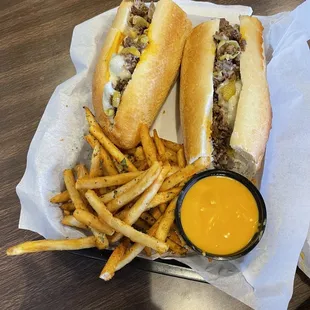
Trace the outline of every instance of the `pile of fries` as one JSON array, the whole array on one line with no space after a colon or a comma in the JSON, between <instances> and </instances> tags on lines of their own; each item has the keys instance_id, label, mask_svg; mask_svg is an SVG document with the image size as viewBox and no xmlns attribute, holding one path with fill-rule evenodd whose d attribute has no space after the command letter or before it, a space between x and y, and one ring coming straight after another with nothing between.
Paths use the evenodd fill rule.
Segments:
<instances>
[{"instance_id":1,"label":"pile of fries","mask_svg":"<svg viewBox=\"0 0 310 310\"><path fill-rule=\"evenodd\" d=\"M186 165L183 146L179 144L159 138L155 129L152 138L146 125L140 125L140 131L141 145L133 149L122 152L105 135L89 109L85 108L86 116L89 126L89 134L84 137L93 149L89 171L83 163L75 166L74 170L68 169L63 173L66 190L51 198L51 203L59 205L63 212L62 224L83 230L88 237L76 239L58 240L43 240L27 242L12 247L7 250L7 255L17 255L33 252L60 250L75 250L95 247L101 250L111 247L115 248L102 271L100 277L105 280L109 280L113 277L115 272L130 262L144 250L145 254L149 256L156 252L162 254L169 251L178 255L184 255L187 251L185 243L178 232L174 222L174 217L177 198L185 182L194 174L206 168L205 159L199 159L192 164Z\"/></svg>"}]
</instances>

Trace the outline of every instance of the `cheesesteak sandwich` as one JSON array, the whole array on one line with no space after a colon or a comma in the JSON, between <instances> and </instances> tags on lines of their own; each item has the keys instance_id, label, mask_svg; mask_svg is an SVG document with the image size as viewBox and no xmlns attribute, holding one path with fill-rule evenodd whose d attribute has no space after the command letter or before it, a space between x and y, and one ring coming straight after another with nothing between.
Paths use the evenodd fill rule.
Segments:
<instances>
[{"instance_id":1,"label":"cheesesteak sandwich","mask_svg":"<svg viewBox=\"0 0 310 310\"><path fill-rule=\"evenodd\" d=\"M266 78L266 68L262 33L263 27L257 18L246 16L240 16L240 25L231 25L225 19L208 21L194 28L186 43L182 63L181 73L180 106L181 120L187 161L191 163L200 157L208 157L210 168L221 168L235 171L249 178L253 177L260 167L264 154L271 126L271 110L268 86Z\"/></svg>"},{"instance_id":2,"label":"cheesesteak sandwich","mask_svg":"<svg viewBox=\"0 0 310 310\"><path fill-rule=\"evenodd\" d=\"M191 30L191 23L184 12L172 0L160 0L156 5L152 2L148 7L141 0L123 0L102 48L96 67L93 80L93 104L96 116L105 133L117 146L126 149L136 146L139 142L139 135L138 130L141 123L151 126L175 79L180 65L185 41Z\"/></svg>"}]
</instances>

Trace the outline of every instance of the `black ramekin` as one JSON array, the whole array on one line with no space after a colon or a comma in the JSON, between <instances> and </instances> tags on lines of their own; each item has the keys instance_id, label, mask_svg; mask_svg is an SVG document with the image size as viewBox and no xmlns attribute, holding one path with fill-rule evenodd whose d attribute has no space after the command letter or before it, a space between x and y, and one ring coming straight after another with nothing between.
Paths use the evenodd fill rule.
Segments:
<instances>
[{"instance_id":1,"label":"black ramekin","mask_svg":"<svg viewBox=\"0 0 310 310\"><path fill-rule=\"evenodd\" d=\"M193 176L186 184L180 193L177 201L177 205L175 211L175 217L177 226L182 236L189 247L203 255L209 258L216 260L231 260L239 258L249 253L258 243L262 237L265 229L267 219L267 215L266 208L264 201L258 189L248 179L237 173L226 170L214 169L210 170L204 171ZM218 255L210 253L205 252L200 249L194 244L188 238L183 229L181 221L181 210L183 201L187 193L192 186L197 182L202 179L206 178L211 176L224 176L235 180L243 184L252 194L256 202L258 209L259 215L258 230L250 241L247 246L236 252L228 255Z\"/></svg>"}]
</instances>

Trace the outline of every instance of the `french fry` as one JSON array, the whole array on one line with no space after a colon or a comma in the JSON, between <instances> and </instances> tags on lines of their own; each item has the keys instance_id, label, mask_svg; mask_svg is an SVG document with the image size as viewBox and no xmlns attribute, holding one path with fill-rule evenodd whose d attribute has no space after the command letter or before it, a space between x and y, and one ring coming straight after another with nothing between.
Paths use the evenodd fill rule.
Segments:
<instances>
[{"instance_id":1,"label":"french fry","mask_svg":"<svg viewBox=\"0 0 310 310\"><path fill-rule=\"evenodd\" d=\"M100 220L105 222L116 231L121 233L125 236L132 240L133 242L137 242L149 247L150 247L160 253L164 253L168 250L168 246L166 243L159 241L155 238L140 232L136 230L122 221L114 217L108 210L104 204L96 194L93 190L87 190L86 197L90 204L94 209L97 213Z\"/></svg>"},{"instance_id":2,"label":"french fry","mask_svg":"<svg viewBox=\"0 0 310 310\"><path fill-rule=\"evenodd\" d=\"M64 216L61 222L63 225L79 228L83 229L87 229L87 226L83 224L77 220L76 219L73 215L66 215L68 216Z\"/></svg>"},{"instance_id":3,"label":"french fry","mask_svg":"<svg viewBox=\"0 0 310 310\"><path fill-rule=\"evenodd\" d=\"M147 159L141 161L137 161L135 164L137 168L139 171L143 171L147 169L149 166L146 160Z\"/></svg>"},{"instance_id":4,"label":"french fry","mask_svg":"<svg viewBox=\"0 0 310 310\"><path fill-rule=\"evenodd\" d=\"M110 256L104 267L102 271L101 270L100 278L106 281L110 280L114 275L115 273L116 268L118 264L124 255L124 254L130 243L130 240L126 238L126 239L119 244L114 250Z\"/></svg>"},{"instance_id":5,"label":"french fry","mask_svg":"<svg viewBox=\"0 0 310 310\"><path fill-rule=\"evenodd\" d=\"M99 141L106 151L120 163L125 167L126 166L128 170L132 172L137 171L135 167L119 149L106 137L98 123L96 121L93 115L90 110L86 107L84 107L86 113L86 117L88 122L90 126L89 130L92 135Z\"/></svg>"},{"instance_id":6,"label":"french fry","mask_svg":"<svg viewBox=\"0 0 310 310\"><path fill-rule=\"evenodd\" d=\"M107 174L111 176L113 175L117 175L118 173L118 172L108 152L102 147L100 149L100 155L102 160L102 164L105 171L106 169Z\"/></svg>"},{"instance_id":7,"label":"french fry","mask_svg":"<svg viewBox=\"0 0 310 310\"><path fill-rule=\"evenodd\" d=\"M152 139L149 134L149 129L147 125L146 124L142 124L140 127L140 134L141 142L147 161L149 166L150 166L155 162L157 161L156 148Z\"/></svg>"},{"instance_id":8,"label":"french fry","mask_svg":"<svg viewBox=\"0 0 310 310\"><path fill-rule=\"evenodd\" d=\"M106 203L107 203L114 199L118 197L122 194L127 191L131 188L141 180L145 174L146 173L143 173L141 174L122 186L117 188L116 189L105 194L101 197L100 197L103 202Z\"/></svg>"},{"instance_id":9,"label":"french fry","mask_svg":"<svg viewBox=\"0 0 310 310\"><path fill-rule=\"evenodd\" d=\"M118 173L118 172L113 162L113 161L107 151L102 147L100 147L100 156L102 160L103 170L107 172L105 173L108 175L117 175ZM90 134L85 136L84 135L85 140L89 143L92 148L94 148L96 144L96 141L98 141L95 137Z\"/></svg>"},{"instance_id":10,"label":"french fry","mask_svg":"<svg viewBox=\"0 0 310 310\"><path fill-rule=\"evenodd\" d=\"M122 258L117 265L115 271L117 271L119 270L128 264L142 252L145 247L144 245L138 243L134 243L126 252Z\"/></svg>"},{"instance_id":11,"label":"french fry","mask_svg":"<svg viewBox=\"0 0 310 310\"><path fill-rule=\"evenodd\" d=\"M175 197L170 203L165 212L159 224L159 226L156 232L156 238L164 242L167 238L168 234L173 223L175 218L175 210L177 201L177 197Z\"/></svg>"},{"instance_id":12,"label":"french fry","mask_svg":"<svg viewBox=\"0 0 310 310\"><path fill-rule=\"evenodd\" d=\"M168 205L167 203L163 203L159 205L159 209L162 214L164 214L165 211Z\"/></svg>"},{"instance_id":13,"label":"french fry","mask_svg":"<svg viewBox=\"0 0 310 310\"><path fill-rule=\"evenodd\" d=\"M158 162L154 162L150 169L146 172L141 180L133 186L126 192L125 192L111 201L107 204L107 207L110 212L115 212L141 194L151 185L158 176L159 175L161 170L161 166Z\"/></svg>"},{"instance_id":14,"label":"french fry","mask_svg":"<svg viewBox=\"0 0 310 310\"><path fill-rule=\"evenodd\" d=\"M149 203L154 197L158 191L162 184L167 174L170 169L170 165L165 165L154 182L152 184L141 196L138 200L129 210L125 216L123 220L126 224L133 225L139 218L147 208ZM150 215L148 216L145 215L141 218L146 221L149 225L153 225L155 221ZM120 233L116 233L113 237L113 241L115 242L121 239L122 235ZM152 167L155 165L154 163Z\"/></svg>"},{"instance_id":15,"label":"french fry","mask_svg":"<svg viewBox=\"0 0 310 310\"><path fill-rule=\"evenodd\" d=\"M161 139L166 148L167 148L175 152L176 153L177 153L179 149L183 148L183 145L181 144L176 143L165 139Z\"/></svg>"},{"instance_id":16,"label":"french fry","mask_svg":"<svg viewBox=\"0 0 310 310\"><path fill-rule=\"evenodd\" d=\"M171 166L165 165L154 182L152 182L152 184L141 196L138 200L130 209L125 219L123 220L127 223L132 224L140 217L142 213L146 211L149 204L154 198L162 183L163 183L166 176Z\"/></svg>"},{"instance_id":17,"label":"french fry","mask_svg":"<svg viewBox=\"0 0 310 310\"><path fill-rule=\"evenodd\" d=\"M168 238L174 242L175 243L181 246L183 246L178 234L173 230L170 230L169 235L168 233Z\"/></svg>"},{"instance_id":18,"label":"french fry","mask_svg":"<svg viewBox=\"0 0 310 310\"><path fill-rule=\"evenodd\" d=\"M121 210L121 211L114 215L116 217L122 220L124 219L129 210L132 206L133 204L131 203L127 205L126 206L126 207Z\"/></svg>"},{"instance_id":19,"label":"french fry","mask_svg":"<svg viewBox=\"0 0 310 310\"><path fill-rule=\"evenodd\" d=\"M134 225L139 231L146 232L150 227L147 222L141 219L139 219L134 223L133 227ZM123 235L119 233L117 236L112 236L111 240L112 242L116 242L120 239L119 236L121 236L122 238ZM113 240L117 239L116 240L116 241Z\"/></svg>"},{"instance_id":20,"label":"french fry","mask_svg":"<svg viewBox=\"0 0 310 310\"><path fill-rule=\"evenodd\" d=\"M67 190L66 190L62 192L57 194L50 199L50 202L55 204L60 203L64 203L69 201L70 200L70 196Z\"/></svg>"},{"instance_id":21,"label":"french fry","mask_svg":"<svg viewBox=\"0 0 310 310\"><path fill-rule=\"evenodd\" d=\"M178 164L177 159L177 154L173 151L167 148L165 154L166 158L174 164Z\"/></svg>"},{"instance_id":22,"label":"french fry","mask_svg":"<svg viewBox=\"0 0 310 310\"><path fill-rule=\"evenodd\" d=\"M142 146L140 146L136 148L135 151L134 156L137 161L142 161L146 159Z\"/></svg>"},{"instance_id":23,"label":"french fry","mask_svg":"<svg viewBox=\"0 0 310 310\"><path fill-rule=\"evenodd\" d=\"M89 174L87 168L82 164L77 164L74 169L77 177L77 179L85 178L89 177ZM85 195L84 197L86 190L78 190L80 194L81 198L83 201L85 205L87 205L87 201L85 199Z\"/></svg>"},{"instance_id":24,"label":"french fry","mask_svg":"<svg viewBox=\"0 0 310 310\"><path fill-rule=\"evenodd\" d=\"M67 189L69 193L71 199L75 207L75 209L87 210L87 207L83 201L80 194L76 188L75 185L75 181L73 173L71 169L66 169L63 174L64 176L64 181Z\"/></svg>"},{"instance_id":25,"label":"french fry","mask_svg":"<svg viewBox=\"0 0 310 310\"><path fill-rule=\"evenodd\" d=\"M172 175L180 170L180 167L173 165L171 165L171 168L168 174L167 173L167 177L171 176Z\"/></svg>"},{"instance_id":26,"label":"french fry","mask_svg":"<svg viewBox=\"0 0 310 310\"><path fill-rule=\"evenodd\" d=\"M84 224L89 227L93 228L99 231L108 235L112 235L115 231L110 227L103 221L99 220L98 217L87 211L81 210L75 210L73 214L77 221Z\"/></svg>"},{"instance_id":27,"label":"french fry","mask_svg":"<svg viewBox=\"0 0 310 310\"><path fill-rule=\"evenodd\" d=\"M166 179L163 184L159 191L161 192L166 191L174 187L178 184L182 182L189 177L207 168L207 163L208 165L207 159L203 157L201 157L191 164L181 169L177 172Z\"/></svg>"},{"instance_id":28,"label":"french fry","mask_svg":"<svg viewBox=\"0 0 310 310\"><path fill-rule=\"evenodd\" d=\"M74 170L76 174L77 178L78 179L86 177L89 175L86 166L82 164L79 164L75 166Z\"/></svg>"},{"instance_id":29,"label":"french fry","mask_svg":"<svg viewBox=\"0 0 310 310\"><path fill-rule=\"evenodd\" d=\"M182 147L177 153L177 161L178 165L180 168L184 168L186 166L186 162L184 153L184 149Z\"/></svg>"},{"instance_id":30,"label":"french fry","mask_svg":"<svg viewBox=\"0 0 310 310\"><path fill-rule=\"evenodd\" d=\"M183 238L179 232L177 228L176 229L175 227L174 232L178 237L178 239L180 243L179 243L182 247L186 246L186 243Z\"/></svg>"},{"instance_id":31,"label":"french fry","mask_svg":"<svg viewBox=\"0 0 310 310\"><path fill-rule=\"evenodd\" d=\"M73 203L72 202L68 202L66 203L62 203L64 204L60 205L60 207L62 210L73 211L75 210L75 207Z\"/></svg>"},{"instance_id":32,"label":"french fry","mask_svg":"<svg viewBox=\"0 0 310 310\"><path fill-rule=\"evenodd\" d=\"M95 237L92 236L90 237L81 238L77 239L55 240L45 240L29 241L9 248L6 252L8 256L25 254L26 253L40 252L44 251L65 250L75 250L95 247Z\"/></svg>"},{"instance_id":33,"label":"french fry","mask_svg":"<svg viewBox=\"0 0 310 310\"><path fill-rule=\"evenodd\" d=\"M157 220L162 214L160 210L159 211L159 207L156 207L150 210L150 214Z\"/></svg>"},{"instance_id":34,"label":"french fry","mask_svg":"<svg viewBox=\"0 0 310 310\"><path fill-rule=\"evenodd\" d=\"M105 249L109 247L109 243L108 239L105 234L93 228L90 228L90 229L95 237L96 239L96 247L100 250L101 250Z\"/></svg>"},{"instance_id":35,"label":"french fry","mask_svg":"<svg viewBox=\"0 0 310 310\"><path fill-rule=\"evenodd\" d=\"M182 189L181 187L176 187L164 192L157 193L150 203L148 204L147 209L148 210L165 203L170 201L179 194Z\"/></svg>"},{"instance_id":36,"label":"french fry","mask_svg":"<svg viewBox=\"0 0 310 310\"><path fill-rule=\"evenodd\" d=\"M100 145L98 141L96 141L95 144L92 155L91 162L90 170L89 175L90 178L99 177L103 175L103 171L101 167L100 152Z\"/></svg>"},{"instance_id":37,"label":"french fry","mask_svg":"<svg viewBox=\"0 0 310 310\"><path fill-rule=\"evenodd\" d=\"M163 162L165 162L167 160L166 155L166 150L164 145L162 141L159 137L157 132L155 128L153 131L153 134L154 140L157 150L157 151L159 155L159 159Z\"/></svg>"},{"instance_id":38,"label":"french fry","mask_svg":"<svg viewBox=\"0 0 310 310\"><path fill-rule=\"evenodd\" d=\"M64 216L71 215L71 212L67 210L63 210L63 214Z\"/></svg>"},{"instance_id":39,"label":"french fry","mask_svg":"<svg viewBox=\"0 0 310 310\"><path fill-rule=\"evenodd\" d=\"M127 250L124 256L118 264L116 268L116 271L120 270L122 268L129 263L137 256L142 252L145 247L144 245L137 243L135 243ZM147 234L150 236L154 236L159 225L161 218L159 218L153 226L148 230Z\"/></svg>"},{"instance_id":40,"label":"french fry","mask_svg":"<svg viewBox=\"0 0 310 310\"><path fill-rule=\"evenodd\" d=\"M97 189L105 187L117 186L122 185L130 181L138 176L144 172L136 171L138 172L131 172L110 176L99 177L93 178L85 178L77 180L76 185L76 189Z\"/></svg>"},{"instance_id":41,"label":"french fry","mask_svg":"<svg viewBox=\"0 0 310 310\"><path fill-rule=\"evenodd\" d=\"M182 247L169 238L168 237L166 242L168 245L170 250L174 253L180 255L185 255L187 253L187 249Z\"/></svg>"},{"instance_id":42,"label":"french fry","mask_svg":"<svg viewBox=\"0 0 310 310\"><path fill-rule=\"evenodd\" d=\"M104 195L111 192L110 188L99 188L98 191L99 194L103 196Z\"/></svg>"},{"instance_id":43,"label":"french fry","mask_svg":"<svg viewBox=\"0 0 310 310\"><path fill-rule=\"evenodd\" d=\"M152 215L147 212L145 212L141 214L140 218L146 222L147 224L151 226L155 224L156 220Z\"/></svg>"}]
</instances>

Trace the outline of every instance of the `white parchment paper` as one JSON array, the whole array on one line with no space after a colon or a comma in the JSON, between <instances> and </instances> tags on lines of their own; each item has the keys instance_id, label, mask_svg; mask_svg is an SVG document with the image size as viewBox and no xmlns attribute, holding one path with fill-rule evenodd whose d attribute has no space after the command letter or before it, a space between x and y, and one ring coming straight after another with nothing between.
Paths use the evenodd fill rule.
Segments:
<instances>
[{"instance_id":1,"label":"white parchment paper","mask_svg":"<svg viewBox=\"0 0 310 310\"><path fill-rule=\"evenodd\" d=\"M299 266L307 273L310 269L310 242L306 240L310 219L309 193L310 183L310 166L308 162L310 151L310 73L310 56L307 41L310 37L310 25L308 21L310 14L310 1L307 1L292 12L283 13L268 17L259 17L265 28L264 32L266 53L269 61L267 68L273 114L273 125L270 138L267 146L266 159L261 188L267 206L268 218L266 231L261 241L255 249L243 259L232 262L209 262L204 257L194 254L184 258L177 258L198 272L213 285L256 309L286 309L292 294L293 281L299 255L304 244ZM37 232L46 238L82 237L82 233L60 224L62 214L59 208L49 203L49 198L64 188L62 171L66 168L74 166L77 161L86 162L90 154L90 150L82 138L88 127L82 109L84 105L91 107L91 80L97 57L105 37L117 10L113 9L89 20L75 27L70 50L71 57L76 69L76 75L57 87L48 104L29 149L25 174L17 187L17 191L21 204L21 211L19 227ZM193 2L182 0L177 2L188 14L194 25L213 17L224 17L233 22L237 22L240 14L251 15L253 9L242 6L220 6L209 3ZM162 136L177 141L181 141L178 107L178 85L175 85L162 108L154 125Z\"/></svg>"}]
</instances>

